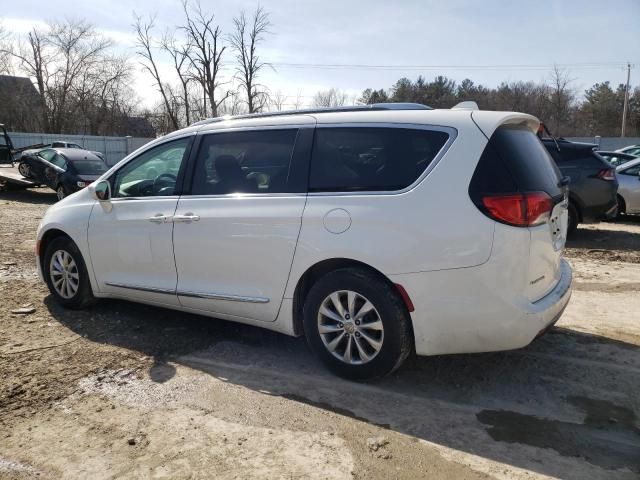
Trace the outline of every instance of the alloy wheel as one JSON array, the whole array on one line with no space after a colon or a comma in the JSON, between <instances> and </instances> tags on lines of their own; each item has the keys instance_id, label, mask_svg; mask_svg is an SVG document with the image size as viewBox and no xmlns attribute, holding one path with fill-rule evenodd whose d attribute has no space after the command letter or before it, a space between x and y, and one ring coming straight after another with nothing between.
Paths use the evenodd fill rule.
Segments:
<instances>
[{"instance_id":1,"label":"alloy wheel","mask_svg":"<svg viewBox=\"0 0 640 480\"><path fill-rule=\"evenodd\" d=\"M68 300L74 297L78 291L80 283L79 270L77 265L71 254L64 250L57 250L51 257L49 268L49 273L52 285L57 293L63 298Z\"/></svg>"},{"instance_id":2,"label":"alloy wheel","mask_svg":"<svg viewBox=\"0 0 640 480\"><path fill-rule=\"evenodd\" d=\"M30 169L28 165L26 163L22 162L18 165L18 170L20 174L24 177L28 178L30 175Z\"/></svg>"},{"instance_id":3,"label":"alloy wheel","mask_svg":"<svg viewBox=\"0 0 640 480\"><path fill-rule=\"evenodd\" d=\"M380 316L374 305L365 296L350 290L340 290L332 293L325 298L320 306L317 317L317 327L323 344L332 355L347 364L358 365L368 363L376 357L382 348L384 337L384 327Z\"/></svg>"}]
</instances>

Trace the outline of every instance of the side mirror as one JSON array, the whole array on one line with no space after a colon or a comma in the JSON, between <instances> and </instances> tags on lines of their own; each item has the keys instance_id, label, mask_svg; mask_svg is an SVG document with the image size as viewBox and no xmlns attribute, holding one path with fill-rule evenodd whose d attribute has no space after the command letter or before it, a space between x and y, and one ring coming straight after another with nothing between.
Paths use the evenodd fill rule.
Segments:
<instances>
[{"instance_id":1,"label":"side mirror","mask_svg":"<svg viewBox=\"0 0 640 480\"><path fill-rule=\"evenodd\" d=\"M94 198L102 202L109 201L111 197L111 190L110 183L106 180L102 180L90 185L89 188Z\"/></svg>"}]
</instances>

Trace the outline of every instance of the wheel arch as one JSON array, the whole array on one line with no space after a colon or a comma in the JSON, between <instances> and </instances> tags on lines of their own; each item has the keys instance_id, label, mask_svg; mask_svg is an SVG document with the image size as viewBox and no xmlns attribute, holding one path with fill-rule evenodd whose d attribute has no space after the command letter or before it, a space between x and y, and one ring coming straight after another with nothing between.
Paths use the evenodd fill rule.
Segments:
<instances>
[{"instance_id":1,"label":"wheel arch","mask_svg":"<svg viewBox=\"0 0 640 480\"><path fill-rule=\"evenodd\" d=\"M294 292L292 309L293 329L296 336L304 335L304 331L302 310L306 296L309 291L318 279L330 272L338 269L347 268L360 268L367 271L381 279L385 282L398 288L384 273L372 266L364 262L348 258L330 258L318 262L308 268L300 277L297 282ZM409 311L412 309L409 298L399 293L399 296Z\"/></svg>"},{"instance_id":2,"label":"wheel arch","mask_svg":"<svg viewBox=\"0 0 640 480\"><path fill-rule=\"evenodd\" d=\"M43 262L44 260L44 256L49 244L55 239L61 237L66 237L73 241L77 244L70 234L58 228L54 227L46 231L38 242L37 253L40 263L42 269Z\"/></svg>"},{"instance_id":3,"label":"wheel arch","mask_svg":"<svg viewBox=\"0 0 640 480\"><path fill-rule=\"evenodd\" d=\"M584 206L582 202L576 195L571 192L569 192L569 201L574 207L578 215L578 223L582 223L583 221L583 210Z\"/></svg>"},{"instance_id":4,"label":"wheel arch","mask_svg":"<svg viewBox=\"0 0 640 480\"><path fill-rule=\"evenodd\" d=\"M626 201L623 195L618 191L617 193L618 209L619 213L626 213Z\"/></svg>"}]
</instances>

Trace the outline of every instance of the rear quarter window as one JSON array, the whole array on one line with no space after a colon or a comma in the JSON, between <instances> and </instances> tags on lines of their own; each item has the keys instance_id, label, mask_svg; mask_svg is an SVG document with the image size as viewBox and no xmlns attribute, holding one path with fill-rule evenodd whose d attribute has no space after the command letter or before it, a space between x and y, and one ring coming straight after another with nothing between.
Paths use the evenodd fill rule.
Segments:
<instances>
[{"instance_id":1,"label":"rear quarter window","mask_svg":"<svg viewBox=\"0 0 640 480\"><path fill-rule=\"evenodd\" d=\"M470 184L470 190L473 198L481 194L519 192L529 192L542 191L553 197L563 194L559 184L562 176L553 159L541 141L531 130L524 126L502 126L495 131L484 150Z\"/></svg>"},{"instance_id":2,"label":"rear quarter window","mask_svg":"<svg viewBox=\"0 0 640 480\"><path fill-rule=\"evenodd\" d=\"M391 191L401 190L415 182L431 163L449 139L449 134L443 131L420 129L380 127L332 127L316 129L310 169L309 190L313 192Z\"/></svg>"}]
</instances>

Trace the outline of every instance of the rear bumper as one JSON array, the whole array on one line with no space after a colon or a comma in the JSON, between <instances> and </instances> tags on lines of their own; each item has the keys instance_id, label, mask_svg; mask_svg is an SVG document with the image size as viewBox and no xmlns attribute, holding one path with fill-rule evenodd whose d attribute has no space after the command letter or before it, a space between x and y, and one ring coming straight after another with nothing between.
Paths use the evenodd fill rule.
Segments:
<instances>
[{"instance_id":1,"label":"rear bumper","mask_svg":"<svg viewBox=\"0 0 640 480\"><path fill-rule=\"evenodd\" d=\"M563 259L561 263L561 276L555 287L544 297L532 303L523 295L519 295L502 283L504 279L494 276L494 268L487 264L473 268L390 276L392 281L404 286L415 306L412 318L417 354L422 355L485 352L516 349L526 346L542 332L558 320L566 307L571 296L572 271L570 265Z\"/></svg>"},{"instance_id":2,"label":"rear bumper","mask_svg":"<svg viewBox=\"0 0 640 480\"><path fill-rule=\"evenodd\" d=\"M540 328L536 334L552 325L556 323L564 311L570 299L572 291L572 269L566 260L562 259L560 267L561 269L561 277L557 284L551 292L539 300L530 304L532 306L526 310L527 318L533 322L537 322Z\"/></svg>"}]
</instances>

